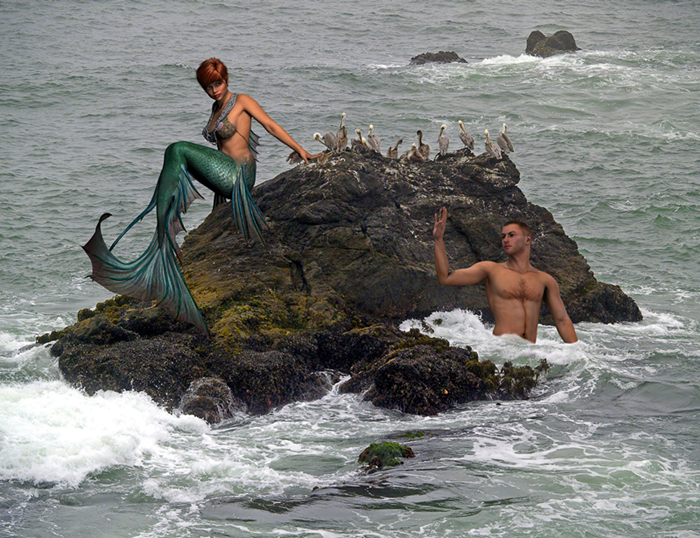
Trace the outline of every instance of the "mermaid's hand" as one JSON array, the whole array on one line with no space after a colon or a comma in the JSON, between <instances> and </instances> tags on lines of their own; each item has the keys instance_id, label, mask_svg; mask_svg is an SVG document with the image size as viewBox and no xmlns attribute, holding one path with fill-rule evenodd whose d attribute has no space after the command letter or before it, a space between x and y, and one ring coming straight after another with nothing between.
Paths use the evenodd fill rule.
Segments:
<instances>
[{"instance_id":1,"label":"mermaid's hand","mask_svg":"<svg viewBox=\"0 0 700 538\"><path fill-rule=\"evenodd\" d=\"M296 151L292 151L289 155L286 160L291 164L296 164L302 161L306 162L308 164L309 160L313 160L318 158L322 154L311 155L306 151L302 149L301 152Z\"/></svg>"}]
</instances>

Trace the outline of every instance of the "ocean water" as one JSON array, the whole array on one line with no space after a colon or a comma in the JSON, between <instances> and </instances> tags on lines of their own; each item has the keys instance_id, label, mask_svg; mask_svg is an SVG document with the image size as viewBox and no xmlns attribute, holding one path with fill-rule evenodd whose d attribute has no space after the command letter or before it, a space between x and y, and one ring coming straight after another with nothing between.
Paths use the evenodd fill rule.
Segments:
<instances>
[{"instance_id":1,"label":"ocean water","mask_svg":"<svg viewBox=\"0 0 700 538\"><path fill-rule=\"evenodd\" d=\"M228 536L363 537L700 537L700 251L700 4L694 1L486 2L475 0L418 2L254 2L177 0L88 2L11 0L0 3L0 178L3 189L0 217L0 537L215 537ZM211 103L193 78L198 63L213 55L228 63L233 90L250 94L306 149L321 151L311 134L335 129L343 111L350 131L373 124L384 148L403 136L405 151L421 128L434 148L441 123L456 147L460 118L482 149L484 128L496 133L505 121L516 149L512 157L522 175L520 186L530 201L548 208L576 242L599 280L620 285L641 307L645 321L613 325L577 324L579 344L563 345L552 327L541 327L536 345L496 337L469 311L435 312L424 321L440 336L475 349L483 359L534 365L545 357L553 367L529 401L472 403L436 417L417 417L381 409L334 391L318 401L290 405L261 417L239 416L214 428L193 417L167 413L142 394L104 392L91 397L65 383L46 347L30 347L37 335L74 323L77 312L112 295L86 278L91 266L81 249L103 211L112 213L103 230L110 239L146 206L155 184L166 145L176 140L198 141ZM397 439L411 446L417 455L399 467L367 476L358 471L357 456L371 441ZM542 60L524 55L526 38L533 29L549 34L563 28L573 33L581 52ZM263 132L258 182L286 170L288 149ZM407 66L412 55L454 49L468 64ZM154 228L149 220L120 243L118 255L130 259L143 249ZM209 195L192 206L184 222L192 230L211 208ZM420 326L420 320L406 320L401 328Z\"/></svg>"}]
</instances>

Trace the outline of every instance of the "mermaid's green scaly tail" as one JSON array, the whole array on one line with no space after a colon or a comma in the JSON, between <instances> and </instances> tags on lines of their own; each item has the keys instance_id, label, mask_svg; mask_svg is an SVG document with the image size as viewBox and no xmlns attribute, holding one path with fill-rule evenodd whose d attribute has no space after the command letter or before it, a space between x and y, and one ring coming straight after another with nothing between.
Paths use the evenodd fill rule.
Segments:
<instances>
[{"instance_id":1,"label":"mermaid's green scaly tail","mask_svg":"<svg viewBox=\"0 0 700 538\"><path fill-rule=\"evenodd\" d=\"M264 243L260 229L266 225L261 213L250 196L250 192L255 182L255 161L240 164L218 150L186 142L176 142L166 149L163 167L153 196L147 207L120 235L108 249L101 234L101 222L111 215L105 214L100 218L93 236L83 248L91 259L93 270L91 277L110 291L146 300L152 300L174 312L179 320L190 322L208 335L208 329L200 311L185 282L176 259L182 256L175 236L185 229L180 216L186 212L193 200L201 197L193 185L193 177L220 196L231 199L235 224L247 240L254 237ZM156 208L157 227L150 245L143 254L133 262L122 262L111 251L130 228Z\"/></svg>"}]
</instances>

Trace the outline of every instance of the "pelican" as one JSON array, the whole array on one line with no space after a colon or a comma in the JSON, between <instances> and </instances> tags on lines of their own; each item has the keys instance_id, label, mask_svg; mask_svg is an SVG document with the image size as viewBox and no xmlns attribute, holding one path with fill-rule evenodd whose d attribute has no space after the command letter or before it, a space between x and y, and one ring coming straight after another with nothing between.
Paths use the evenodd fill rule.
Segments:
<instances>
[{"instance_id":1,"label":"pelican","mask_svg":"<svg viewBox=\"0 0 700 538\"><path fill-rule=\"evenodd\" d=\"M460 132L459 136L464 145L472 152L474 148L474 138L464 129L463 122L459 119L458 123L460 127Z\"/></svg>"},{"instance_id":2,"label":"pelican","mask_svg":"<svg viewBox=\"0 0 700 538\"><path fill-rule=\"evenodd\" d=\"M439 135L437 139L439 147L439 154L442 156L446 155L449 145L449 138L443 134L446 129L446 124L442 124Z\"/></svg>"},{"instance_id":3,"label":"pelican","mask_svg":"<svg viewBox=\"0 0 700 538\"><path fill-rule=\"evenodd\" d=\"M399 139L395 145L388 148L387 153L387 157L389 158L396 159L398 156L398 147L403 141L403 139Z\"/></svg>"},{"instance_id":4,"label":"pelican","mask_svg":"<svg viewBox=\"0 0 700 538\"><path fill-rule=\"evenodd\" d=\"M485 130L485 134L486 138L485 149L488 156L494 157L499 160L502 159L502 154L500 148L494 144L490 141L489 134L488 130Z\"/></svg>"},{"instance_id":5,"label":"pelican","mask_svg":"<svg viewBox=\"0 0 700 538\"><path fill-rule=\"evenodd\" d=\"M341 151L345 149L347 145L348 140L347 131L345 125L345 120L346 114L344 111L341 115L341 119L340 126L336 134L336 145L335 147L336 151Z\"/></svg>"},{"instance_id":6,"label":"pelican","mask_svg":"<svg viewBox=\"0 0 700 538\"><path fill-rule=\"evenodd\" d=\"M364 148L372 150L372 149L367 140L365 137L362 137L361 143Z\"/></svg>"},{"instance_id":7,"label":"pelican","mask_svg":"<svg viewBox=\"0 0 700 538\"><path fill-rule=\"evenodd\" d=\"M407 160L413 162L423 162L425 161L419 153L415 143L412 143L411 147L406 153L401 156L401 160Z\"/></svg>"},{"instance_id":8,"label":"pelican","mask_svg":"<svg viewBox=\"0 0 700 538\"><path fill-rule=\"evenodd\" d=\"M513 146L507 133L507 125L503 122L502 130L497 138L497 142L499 146L505 154L515 151L514 150Z\"/></svg>"},{"instance_id":9,"label":"pelican","mask_svg":"<svg viewBox=\"0 0 700 538\"><path fill-rule=\"evenodd\" d=\"M299 153L295 151L292 151L285 160L290 164L297 164L303 161L303 160Z\"/></svg>"},{"instance_id":10,"label":"pelican","mask_svg":"<svg viewBox=\"0 0 700 538\"><path fill-rule=\"evenodd\" d=\"M430 148L428 144L424 144L422 141L423 134L421 130L417 130L418 140L417 152L423 162L430 159Z\"/></svg>"},{"instance_id":11,"label":"pelican","mask_svg":"<svg viewBox=\"0 0 700 538\"><path fill-rule=\"evenodd\" d=\"M369 133L367 139L370 149L371 149L381 154L380 147L380 139L374 134L373 129L373 125L369 125Z\"/></svg>"},{"instance_id":12,"label":"pelican","mask_svg":"<svg viewBox=\"0 0 700 538\"><path fill-rule=\"evenodd\" d=\"M313 139L324 145L327 149L333 151L336 146L336 139L334 134L329 132L322 136L317 132L313 134Z\"/></svg>"},{"instance_id":13,"label":"pelican","mask_svg":"<svg viewBox=\"0 0 700 538\"><path fill-rule=\"evenodd\" d=\"M355 134L356 132L357 138L353 138L351 141L351 148L362 147L363 147L363 143L362 142L363 138L361 134L361 130L360 129L356 129Z\"/></svg>"}]
</instances>

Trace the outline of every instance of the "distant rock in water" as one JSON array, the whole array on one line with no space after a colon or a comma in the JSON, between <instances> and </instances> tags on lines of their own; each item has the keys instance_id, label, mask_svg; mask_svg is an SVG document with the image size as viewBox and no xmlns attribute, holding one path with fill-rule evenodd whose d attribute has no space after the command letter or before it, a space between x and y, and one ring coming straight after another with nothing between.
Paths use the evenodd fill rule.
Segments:
<instances>
[{"instance_id":1,"label":"distant rock in water","mask_svg":"<svg viewBox=\"0 0 700 538\"><path fill-rule=\"evenodd\" d=\"M451 63L455 62L460 63L467 63L467 61L459 56L454 51L440 51L436 53L427 52L411 58L409 65L420 65L428 63Z\"/></svg>"},{"instance_id":2,"label":"distant rock in water","mask_svg":"<svg viewBox=\"0 0 700 538\"><path fill-rule=\"evenodd\" d=\"M573 36L569 31L560 30L548 38L540 31L532 31L527 40L526 51L527 55L537 56L545 58L558 54L577 51L582 49L577 47Z\"/></svg>"}]
</instances>

